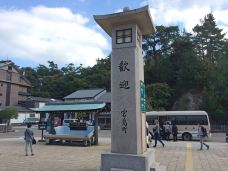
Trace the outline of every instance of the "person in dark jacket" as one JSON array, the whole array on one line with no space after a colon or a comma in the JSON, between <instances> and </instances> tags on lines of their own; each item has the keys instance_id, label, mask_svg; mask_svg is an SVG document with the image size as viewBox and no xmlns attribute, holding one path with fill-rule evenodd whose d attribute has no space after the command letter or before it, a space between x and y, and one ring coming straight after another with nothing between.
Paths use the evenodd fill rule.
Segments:
<instances>
[{"instance_id":1,"label":"person in dark jacket","mask_svg":"<svg viewBox=\"0 0 228 171\"><path fill-rule=\"evenodd\" d=\"M31 154L32 156L34 155L32 147L32 143L34 136L34 134L32 130L31 131L31 126L33 125L29 124L28 123L26 130L24 132L25 148L25 155L28 156L28 148L30 147Z\"/></svg>"},{"instance_id":2,"label":"person in dark jacket","mask_svg":"<svg viewBox=\"0 0 228 171\"><path fill-rule=\"evenodd\" d=\"M199 122L198 127L198 134L200 138L200 150L203 150L203 145L206 146L207 150L209 150L209 145L205 143L205 138L207 135L206 130Z\"/></svg>"},{"instance_id":3,"label":"person in dark jacket","mask_svg":"<svg viewBox=\"0 0 228 171\"><path fill-rule=\"evenodd\" d=\"M158 141L162 144L163 148L165 145L161 139L160 134L160 130L159 121L157 120L155 120L155 126L153 130L154 131L155 145L152 147L156 147L157 145L157 141Z\"/></svg>"},{"instance_id":4,"label":"person in dark jacket","mask_svg":"<svg viewBox=\"0 0 228 171\"><path fill-rule=\"evenodd\" d=\"M178 128L177 127L174 121L172 124L172 129L173 141L177 141Z\"/></svg>"}]
</instances>

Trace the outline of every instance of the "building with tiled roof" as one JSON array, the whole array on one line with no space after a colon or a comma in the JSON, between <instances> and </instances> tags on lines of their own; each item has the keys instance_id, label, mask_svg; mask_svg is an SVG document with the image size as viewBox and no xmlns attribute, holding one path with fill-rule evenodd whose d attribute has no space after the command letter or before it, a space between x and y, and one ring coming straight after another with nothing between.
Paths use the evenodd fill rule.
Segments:
<instances>
[{"instance_id":1,"label":"building with tiled roof","mask_svg":"<svg viewBox=\"0 0 228 171\"><path fill-rule=\"evenodd\" d=\"M83 90L78 90L65 97L64 96L64 101L67 102L93 102L97 101L100 97L106 93L106 90L104 89L81 89Z\"/></svg>"}]
</instances>

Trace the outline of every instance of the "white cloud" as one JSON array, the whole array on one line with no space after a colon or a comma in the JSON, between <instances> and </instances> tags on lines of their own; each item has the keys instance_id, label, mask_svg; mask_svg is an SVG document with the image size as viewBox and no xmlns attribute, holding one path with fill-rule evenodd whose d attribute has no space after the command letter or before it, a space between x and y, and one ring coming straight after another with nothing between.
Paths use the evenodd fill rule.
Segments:
<instances>
[{"instance_id":1,"label":"white cloud","mask_svg":"<svg viewBox=\"0 0 228 171\"><path fill-rule=\"evenodd\" d=\"M192 32L193 27L200 22L200 19L203 19L205 15L211 12L212 12L218 24L218 27L224 29L224 32L228 32L228 1L226 0L216 0L218 1L210 0L188 0L190 1L182 0L148 0L141 3L142 7L144 5L149 5L152 16L155 24L158 25L163 25L167 26L172 25L182 25L188 32Z\"/></svg>"},{"instance_id":2,"label":"white cloud","mask_svg":"<svg viewBox=\"0 0 228 171\"><path fill-rule=\"evenodd\" d=\"M123 9L119 9L114 12L114 13L118 13L123 12Z\"/></svg>"},{"instance_id":3,"label":"white cloud","mask_svg":"<svg viewBox=\"0 0 228 171\"><path fill-rule=\"evenodd\" d=\"M81 16L83 15L73 13L72 11L66 8L49 8L42 6L35 7L28 11L15 9L0 9L0 56L10 56L26 60L33 61L38 64L44 64L49 60L53 61L58 64L62 65L70 63L78 64L82 64L86 66L91 66L95 64L97 58L101 58L108 55L103 52L108 49L108 43L105 37L96 30L94 26L91 28L87 26L88 18Z\"/></svg>"}]
</instances>

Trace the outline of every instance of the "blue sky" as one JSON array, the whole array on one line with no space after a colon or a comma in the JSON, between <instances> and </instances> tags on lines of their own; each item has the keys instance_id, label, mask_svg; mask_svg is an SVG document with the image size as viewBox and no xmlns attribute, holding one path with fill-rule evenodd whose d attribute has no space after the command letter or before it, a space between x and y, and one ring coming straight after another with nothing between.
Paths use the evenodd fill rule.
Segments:
<instances>
[{"instance_id":1,"label":"blue sky","mask_svg":"<svg viewBox=\"0 0 228 171\"><path fill-rule=\"evenodd\" d=\"M82 64L85 66L92 66L96 63L96 59L105 57L111 53L111 41L107 34L94 22L93 15L106 14L118 12L125 6L129 6L133 9L138 8L145 5L149 5L150 9L155 25L178 25L184 28L191 33L193 27L209 12L213 13L220 28L224 29L224 31L228 31L228 2L224 0L139 0L0 0L0 60L10 59L20 66L28 66L35 67L39 64L47 64L48 60L55 61L60 67L73 62L76 66Z\"/></svg>"},{"instance_id":2,"label":"blue sky","mask_svg":"<svg viewBox=\"0 0 228 171\"><path fill-rule=\"evenodd\" d=\"M61 7L63 7L71 9L74 13L79 13L88 17L92 17L93 14L106 13L110 13L114 12L119 9L121 9L125 6L130 4L132 8L136 8L139 7L139 6L142 1L138 0L0 0L0 6L4 8L12 8L25 9L29 10L31 8L35 6L40 6L40 5L52 8Z\"/></svg>"}]
</instances>

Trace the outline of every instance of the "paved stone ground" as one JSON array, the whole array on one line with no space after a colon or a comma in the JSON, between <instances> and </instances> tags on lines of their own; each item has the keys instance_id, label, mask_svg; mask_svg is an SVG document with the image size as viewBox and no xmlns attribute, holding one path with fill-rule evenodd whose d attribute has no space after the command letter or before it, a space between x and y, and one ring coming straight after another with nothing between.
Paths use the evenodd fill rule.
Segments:
<instances>
[{"instance_id":1,"label":"paved stone ground","mask_svg":"<svg viewBox=\"0 0 228 171\"><path fill-rule=\"evenodd\" d=\"M110 149L110 138L101 137L99 146L84 147L80 146L51 145L46 145L42 143L39 143L33 146L34 150L35 156L24 156L24 142L22 138L18 138L0 139L0 171L47 171L97 171L100 165L100 157L101 153L109 149ZM199 142L165 142L166 144L165 148L162 148L159 143L158 146L155 150L156 154L156 160L163 165L167 166L167 171L193 171L228 171L228 143L219 143L209 142L210 150L199 151ZM193 165L192 169L188 169L184 166L191 164ZM188 143L192 145L191 149L187 150L186 145ZM187 152L191 158L187 159Z\"/></svg>"},{"instance_id":2,"label":"paved stone ground","mask_svg":"<svg viewBox=\"0 0 228 171\"><path fill-rule=\"evenodd\" d=\"M167 171L187 171L185 170L194 171L228 171L228 144L226 143L220 143L208 142L206 143L210 145L210 149L208 150L205 149L201 151L199 150L199 146L200 146L199 142L182 142L166 142L166 145L167 144L165 148L161 148L161 147L156 149L156 161L160 162L160 164L164 165L167 167ZM192 161L189 161L186 157L189 152L185 145L189 143L193 146L190 148L191 154ZM193 168L191 169L186 168L187 163L190 163L188 162L192 162L192 164Z\"/></svg>"}]
</instances>

